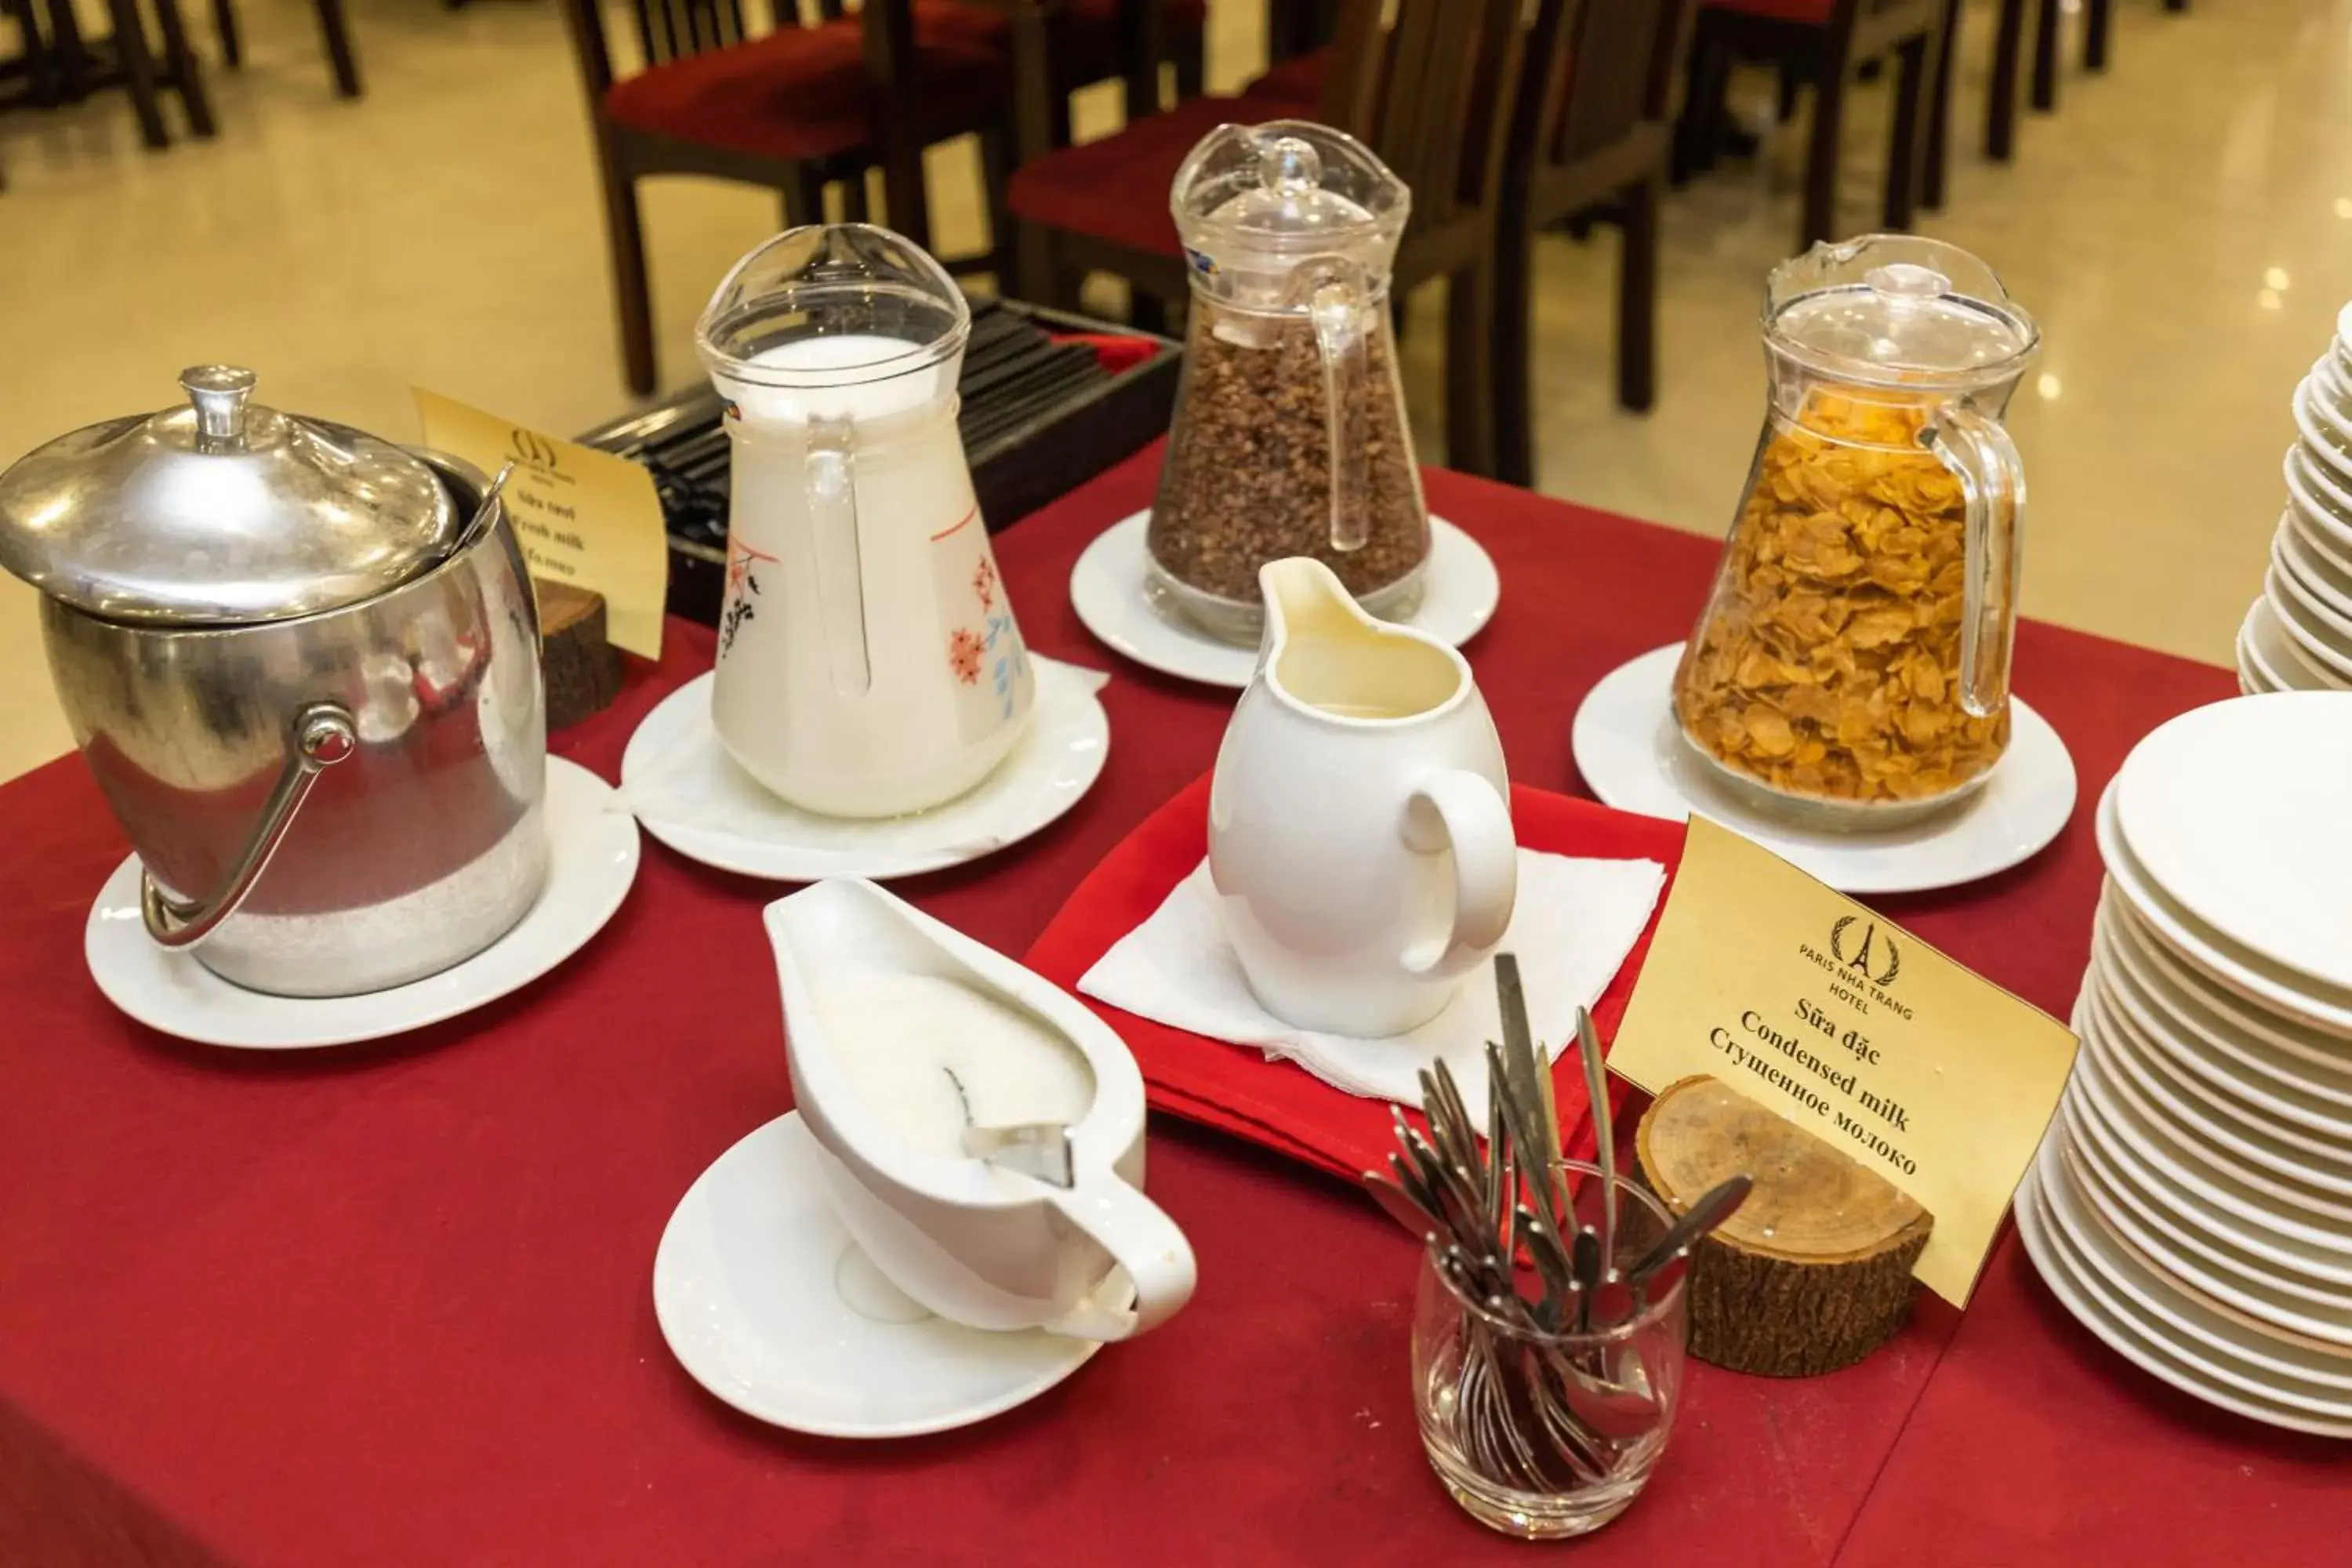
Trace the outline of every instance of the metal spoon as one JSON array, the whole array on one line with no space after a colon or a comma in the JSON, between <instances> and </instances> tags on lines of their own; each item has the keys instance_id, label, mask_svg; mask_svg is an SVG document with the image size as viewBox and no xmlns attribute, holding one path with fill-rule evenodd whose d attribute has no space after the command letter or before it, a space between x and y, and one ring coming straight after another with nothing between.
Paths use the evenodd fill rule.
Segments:
<instances>
[{"instance_id":1,"label":"metal spoon","mask_svg":"<svg viewBox=\"0 0 2352 1568\"><path fill-rule=\"evenodd\" d=\"M1638 1437L1654 1429L1660 1415L1658 1402L1636 1344L1628 1344L1619 1351L1616 1376L1601 1378L1576 1365L1571 1356L1554 1351L1546 1357L1546 1363L1559 1381L1559 1399L1578 1425L1591 1436L1613 1441Z\"/></svg>"},{"instance_id":2,"label":"metal spoon","mask_svg":"<svg viewBox=\"0 0 2352 1568\"><path fill-rule=\"evenodd\" d=\"M1475 1235L1481 1227L1484 1205L1466 1172L1443 1155L1403 1120L1401 1112L1394 1112L1393 1124L1400 1144L1424 1188L1440 1202L1436 1212L1448 1215L1448 1228Z\"/></svg>"},{"instance_id":3,"label":"metal spoon","mask_svg":"<svg viewBox=\"0 0 2352 1568\"><path fill-rule=\"evenodd\" d=\"M1478 1152L1475 1134L1465 1113L1457 1111L1458 1100L1449 1094L1450 1073L1443 1079L1425 1068L1418 1075L1424 1115L1430 1130L1430 1142L1448 1163L1475 1174L1471 1185L1482 1211L1492 1207L1493 1200ZM1391 1106L1392 1119L1402 1121L1402 1109Z\"/></svg>"},{"instance_id":4,"label":"metal spoon","mask_svg":"<svg viewBox=\"0 0 2352 1568\"><path fill-rule=\"evenodd\" d=\"M1539 1306L1539 1322L1546 1332L1558 1332L1563 1323L1566 1302L1576 1288L1570 1258L1552 1228L1529 1207L1522 1204L1515 1211L1517 1244L1528 1253L1545 1286L1545 1296Z\"/></svg>"},{"instance_id":5,"label":"metal spoon","mask_svg":"<svg viewBox=\"0 0 2352 1568\"><path fill-rule=\"evenodd\" d=\"M1706 1191L1673 1222L1646 1253L1625 1274L1630 1282L1638 1284L1678 1258L1686 1255L1697 1240L1718 1226L1740 1207L1752 1187L1751 1177L1737 1173Z\"/></svg>"},{"instance_id":6,"label":"metal spoon","mask_svg":"<svg viewBox=\"0 0 2352 1568\"><path fill-rule=\"evenodd\" d=\"M1580 1005L1576 1015L1579 1046L1591 1113L1593 1120L1602 1186L1601 1201L1601 1257L1605 1260L1613 1259L1616 1220L1616 1169L1613 1121L1609 1102L1607 1078L1599 1040L1588 1010Z\"/></svg>"},{"instance_id":7,"label":"metal spoon","mask_svg":"<svg viewBox=\"0 0 2352 1568\"><path fill-rule=\"evenodd\" d=\"M1502 1101L1507 1126L1512 1129L1512 1144L1533 1205L1564 1256L1566 1238L1575 1231L1576 1222L1564 1189L1555 1179L1560 1174L1556 1128L1546 1121L1539 1103L1532 1106L1524 1101L1507 1078L1497 1076L1498 1099Z\"/></svg>"},{"instance_id":8,"label":"metal spoon","mask_svg":"<svg viewBox=\"0 0 2352 1568\"><path fill-rule=\"evenodd\" d=\"M1360 1174L1360 1183L1389 1215L1413 1235L1421 1237L1425 1240L1448 1227L1443 1216L1425 1208L1396 1180L1381 1173L1368 1171Z\"/></svg>"},{"instance_id":9,"label":"metal spoon","mask_svg":"<svg viewBox=\"0 0 2352 1568\"><path fill-rule=\"evenodd\" d=\"M1038 1123L990 1127L974 1126L967 1091L953 1069L943 1068L958 1094L964 1120L961 1151L968 1157L1067 1190L1075 1185L1072 1148L1067 1124Z\"/></svg>"},{"instance_id":10,"label":"metal spoon","mask_svg":"<svg viewBox=\"0 0 2352 1568\"><path fill-rule=\"evenodd\" d=\"M1521 978L1515 953L1497 953L1496 963L1498 1005L1504 1036L1503 1046L1510 1089L1539 1159L1528 1171L1531 1185L1539 1180L1546 1190L1546 1207L1557 1215L1562 1211L1564 1199L1559 1165L1560 1147L1557 1117L1549 1089L1548 1067L1532 1038ZM1528 1168L1528 1161L1523 1156L1521 1165Z\"/></svg>"},{"instance_id":11,"label":"metal spoon","mask_svg":"<svg viewBox=\"0 0 2352 1568\"><path fill-rule=\"evenodd\" d=\"M471 546L487 525L502 492L518 464L511 459L505 463L482 494L475 511L458 533L448 553L454 556Z\"/></svg>"},{"instance_id":12,"label":"metal spoon","mask_svg":"<svg viewBox=\"0 0 2352 1568\"><path fill-rule=\"evenodd\" d=\"M1579 1332L1591 1332L1592 1304L1602 1277L1604 1255L1600 1235L1590 1226L1578 1229L1571 1242L1570 1255L1573 1272L1580 1292L1579 1303Z\"/></svg>"}]
</instances>

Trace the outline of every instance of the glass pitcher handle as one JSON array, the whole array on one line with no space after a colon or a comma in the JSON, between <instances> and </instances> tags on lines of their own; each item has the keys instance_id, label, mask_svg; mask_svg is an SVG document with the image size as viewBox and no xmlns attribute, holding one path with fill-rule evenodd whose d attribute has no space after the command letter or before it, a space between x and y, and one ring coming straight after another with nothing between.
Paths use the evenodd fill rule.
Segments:
<instances>
[{"instance_id":1,"label":"glass pitcher handle","mask_svg":"<svg viewBox=\"0 0 2352 1568\"><path fill-rule=\"evenodd\" d=\"M809 422L805 488L814 559L821 626L833 687L843 696L860 696L871 689L871 670L864 607L859 517L855 490L852 421L845 418L815 417Z\"/></svg>"},{"instance_id":2,"label":"glass pitcher handle","mask_svg":"<svg viewBox=\"0 0 2352 1568\"><path fill-rule=\"evenodd\" d=\"M1920 442L1951 471L1962 489L1965 505L1965 580L1960 650L1959 695L1963 710L1982 720L2000 712L2007 701L2020 587L2026 489L2021 462L2013 444L2001 425L1965 405L1957 405L1937 415L1921 432Z\"/></svg>"},{"instance_id":3,"label":"glass pitcher handle","mask_svg":"<svg viewBox=\"0 0 2352 1568\"><path fill-rule=\"evenodd\" d=\"M1322 364L1327 399L1327 426L1331 474L1329 543L1333 550L1343 552L1362 549L1370 538L1368 458L1361 444L1348 437L1348 410L1364 405L1369 373L1362 291L1343 279L1332 279L1318 285L1312 295L1310 311Z\"/></svg>"}]
</instances>

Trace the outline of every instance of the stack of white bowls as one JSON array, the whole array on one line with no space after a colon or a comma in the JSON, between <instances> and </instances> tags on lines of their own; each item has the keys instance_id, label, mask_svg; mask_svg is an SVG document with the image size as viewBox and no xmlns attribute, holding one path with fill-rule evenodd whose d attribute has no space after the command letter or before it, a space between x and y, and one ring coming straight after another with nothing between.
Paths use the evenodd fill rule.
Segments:
<instances>
[{"instance_id":1,"label":"stack of white bowls","mask_svg":"<svg viewBox=\"0 0 2352 1568\"><path fill-rule=\"evenodd\" d=\"M2237 662L2242 688L2250 692L2289 689L2352 689L2352 305L2340 313L2336 339L2295 391L2292 408L2300 437L2284 459L2288 503L2273 539L2264 593L2252 606L2237 637Z\"/></svg>"},{"instance_id":2,"label":"stack of white bowls","mask_svg":"<svg viewBox=\"0 0 2352 1568\"><path fill-rule=\"evenodd\" d=\"M2045 1280L2090 1331L2152 1373L2215 1405L2281 1426L2352 1437L2352 692L2298 692L2242 698L2188 713L2158 730L2136 749L2099 804L2097 837L2107 874L2074 1025L2083 1042L2065 1095L2014 1205L2021 1237Z\"/></svg>"}]
</instances>

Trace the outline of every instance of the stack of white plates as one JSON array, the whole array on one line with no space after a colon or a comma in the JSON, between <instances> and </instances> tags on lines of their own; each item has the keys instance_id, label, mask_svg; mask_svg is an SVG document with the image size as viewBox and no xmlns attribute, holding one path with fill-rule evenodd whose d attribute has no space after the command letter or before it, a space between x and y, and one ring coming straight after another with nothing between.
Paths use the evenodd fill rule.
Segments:
<instances>
[{"instance_id":1,"label":"stack of white plates","mask_svg":"<svg viewBox=\"0 0 2352 1568\"><path fill-rule=\"evenodd\" d=\"M2044 1279L2095 1334L2154 1374L2216 1405L2278 1426L2352 1437L2352 692L2298 692L2242 698L2190 712L2158 730L2137 748L2100 802L2096 837L2108 872L2074 1026L2084 1042L2062 1104L2015 1205L2021 1233Z\"/></svg>"},{"instance_id":2,"label":"stack of white plates","mask_svg":"<svg viewBox=\"0 0 2352 1568\"><path fill-rule=\"evenodd\" d=\"M2339 314L2337 336L2293 395L2293 410L2300 437L2284 459L2288 502L2274 535L2263 595L2253 603L2237 637L2237 664L2243 690L2352 689L2352 305Z\"/></svg>"}]
</instances>

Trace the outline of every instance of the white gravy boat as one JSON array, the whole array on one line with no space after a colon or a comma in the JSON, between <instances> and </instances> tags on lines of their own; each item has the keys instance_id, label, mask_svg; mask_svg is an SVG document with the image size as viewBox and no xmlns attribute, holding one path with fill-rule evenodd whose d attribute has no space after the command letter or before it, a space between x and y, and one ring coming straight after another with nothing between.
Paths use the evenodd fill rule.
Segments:
<instances>
[{"instance_id":1,"label":"white gravy boat","mask_svg":"<svg viewBox=\"0 0 2352 1568\"><path fill-rule=\"evenodd\" d=\"M796 1109L816 1142L824 1181L840 1219L874 1264L908 1296L937 1315L986 1331L1034 1328L1101 1342L1126 1338L1156 1326L1189 1300L1196 1279L1193 1255L1181 1229L1142 1194L1146 1100L1139 1069L1118 1036L1076 999L1005 957L947 927L866 880L824 880L768 906L763 916L778 965ZM1069 1125L1072 1185L1066 1189L971 1158L959 1146L968 1119L985 1125L1062 1121Z\"/></svg>"}]
</instances>

